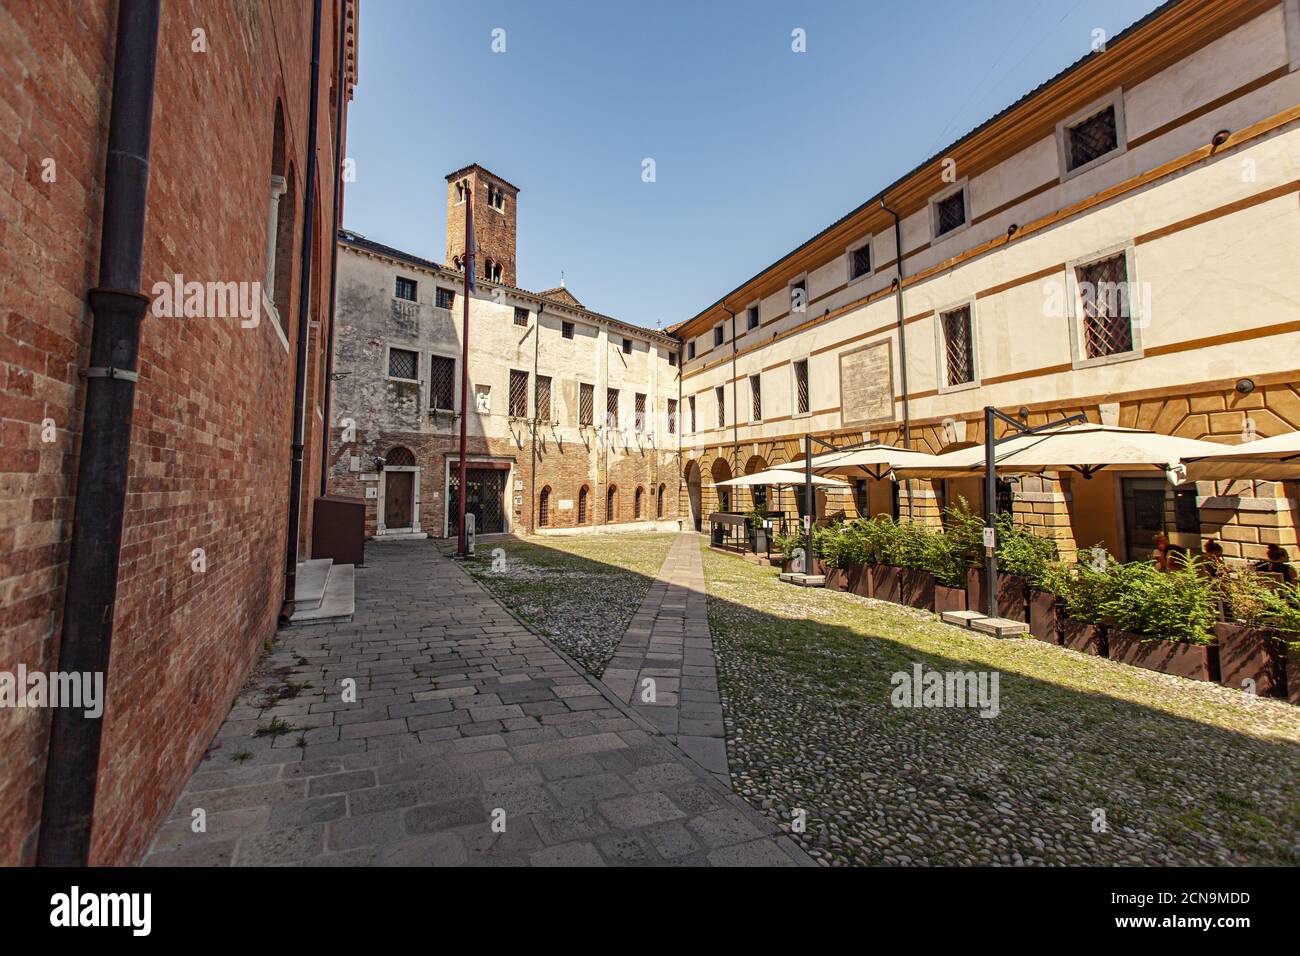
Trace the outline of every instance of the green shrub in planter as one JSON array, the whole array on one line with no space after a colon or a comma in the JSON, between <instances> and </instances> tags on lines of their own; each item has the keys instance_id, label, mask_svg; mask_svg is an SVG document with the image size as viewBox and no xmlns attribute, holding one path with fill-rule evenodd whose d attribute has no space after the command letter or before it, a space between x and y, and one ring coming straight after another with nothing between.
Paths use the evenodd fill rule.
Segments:
<instances>
[{"instance_id":1,"label":"green shrub in planter","mask_svg":"<svg viewBox=\"0 0 1300 956\"><path fill-rule=\"evenodd\" d=\"M1053 562L1057 561L1059 554L1055 541L1041 536L1015 523L1011 515L999 514L996 521L998 542L997 555L999 572L1023 577L1031 587L1045 589L1043 582Z\"/></svg>"},{"instance_id":2,"label":"green shrub in planter","mask_svg":"<svg viewBox=\"0 0 1300 956\"><path fill-rule=\"evenodd\" d=\"M1191 557L1185 567L1170 571L1159 571L1152 562L1136 562L1116 566L1106 574L1110 579L1099 602L1099 610L1103 620L1121 631L1142 635L1145 639L1202 644L1211 644L1213 627L1216 619L1212 580L1200 571L1197 559Z\"/></svg>"}]
</instances>

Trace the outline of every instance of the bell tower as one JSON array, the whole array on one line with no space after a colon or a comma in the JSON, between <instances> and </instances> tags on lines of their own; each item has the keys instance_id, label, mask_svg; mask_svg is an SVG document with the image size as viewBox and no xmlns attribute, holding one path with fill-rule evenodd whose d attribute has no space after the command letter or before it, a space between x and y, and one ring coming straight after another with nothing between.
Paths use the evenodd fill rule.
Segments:
<instances>
[{"instance_id":1,"label":"bell tower","mask_svg":"<svg viewBox=\"0 0 1300 956\"><path fill-rule=\"evenodd\" d=\"M458 269L463 268L467 198L473 196L476 249L476 278L516 287L516 216L518 188L480 165L473 164L446 175L448 190L448 207L446 237L446 263Z\"/></svg>"}]
</instances>

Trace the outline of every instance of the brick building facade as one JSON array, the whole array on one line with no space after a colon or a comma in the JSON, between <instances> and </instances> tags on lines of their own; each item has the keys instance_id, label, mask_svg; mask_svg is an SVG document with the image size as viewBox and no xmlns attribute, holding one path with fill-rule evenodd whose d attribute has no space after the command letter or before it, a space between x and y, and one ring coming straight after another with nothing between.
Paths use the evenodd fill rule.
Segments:
<instances>
[{"instance_id":1,"label":"brick building facade","mask_svg":"<svg viewBox=\"0 0 1300 956\"><path fill-rule=\"evenodd\" d=\"M516 188L476 164L449 175L447 248L452 265L439 265L345 231L340 238L338 318L335 363L342 375L336 387L330 491L365 499L368 535L456 535L463 293L464 204L458 190L473 189L478 283L470 302L470 389L467 467L468 509L476 514L478 533L526 532L557 533L602 527L675 529L679 494L678 342L665 334L631 326L587 309L564 287L534 293L513 287ZM499 191L502 208L493 207L488 188ZM484 273L499 263L500 282Z\"/></svg>"},{"instance_id":2,"label":"brick building facade","mask_svg":"<svg viewBox=\"0 0 1300 956\"><path fill-rule=\"evenodd\" d=\"M310 242L311 259L301 543L311 541L311 499L320 493L338 124L344 123L355 75L356 0L323 2L316 140L308 142L312 73L313 3L196 1L160 5L141 287L152 302L142 319L121 544L89 861L120 865L137 860L225 716L264 642L274 634L284 594L302 250ZM0 24L0 342L0 669L58 670L86 381L92 318L86 295L97 280L119 2L5 4ZM5 709L0 714L0 865L32 863L37 857L51 721L49 709ZM237 283L250 309L234 315L213 309L212 283ZM190 310L164 301L166 288L205 283ZM304 240L305 205L313 196L315 228ZM313 149L318 161L315 182L304 181Z\"/></svg>"}]
</instances>

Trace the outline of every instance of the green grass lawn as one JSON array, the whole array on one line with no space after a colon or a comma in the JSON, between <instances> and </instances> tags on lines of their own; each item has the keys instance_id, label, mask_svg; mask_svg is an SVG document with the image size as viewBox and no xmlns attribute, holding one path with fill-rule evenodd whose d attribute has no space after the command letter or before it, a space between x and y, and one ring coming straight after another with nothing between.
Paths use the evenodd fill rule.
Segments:
<instances>
[{"instance_id":1,"label":"green grass lawn","mask_svg":"<svg viewBox=\"0 0 1300 956\"><path fill-rule=\"evenodd\" d=\"M476 558L465 567L501 602L544 633L592 673L599 677L666 558L674 534L592 534L560 537L510 538L479 542ZM493 570L493 557L498 548L504 561Z\"/></svg>"},{"instance_id":2,"label":"green grass lawn","mask_svg":"<svg viewBox=\"0 0 1300 956\"><path fill-rule=\"evenodd\" d=\"M1248 698L1241 692L1133 668L1026 639L997 640L945 625L933 615L837 592L781 584L775 571L703 549L710 619L727 719L728 748L735 786L754 804L788 825L796 809L807 811L804 845L828 862L960 864L1300 864L1300 710L1280 701ZM892 707L893 673L911 673L916 662L929 670L999 674L999 713L984 719L973 709Z\"/></svg>"}]
</instances>

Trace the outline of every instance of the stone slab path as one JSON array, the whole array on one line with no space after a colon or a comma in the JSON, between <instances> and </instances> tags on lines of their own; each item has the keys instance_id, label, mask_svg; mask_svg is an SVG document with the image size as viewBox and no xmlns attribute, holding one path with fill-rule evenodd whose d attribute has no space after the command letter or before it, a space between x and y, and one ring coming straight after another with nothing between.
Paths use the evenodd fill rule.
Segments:
<instances>
[{"instance_id":1,"label":"stone slab path","mask_svg":"<svg viewBox=\"0 0 1300 956\"><path fill-rule=\"evenodd\" d=\"M722 707L717 685L716 665L707 616L707 603L699 535L684 532L675 539L660 572L604 672L603 681L621 700L689 755L729 786Z\"/></svg>"},{"instance_id":2,"label":"stone slab path","mask_svg":"<svg viewBox=\"0 0 1300 956\"><path fill-rule=\"evenodd\" d=\"M461 569L427 542L369 543L367 567L357 569L357 609L353 622L281 630L277 643L235 705L154 840L146 865L814 865L797 845L601 684L515 619ZM677 692L690 689L688 668L711 667L700 654L696 598L680 599L672 582L665 584L652 636L676 617L683 676ZM675 729L679 742L695 726L684 701ZM696 572L679 543L675 568L687 577ZM356 701L341 697L348 680L355 681Z\"/></svg>"}]
</instances>

